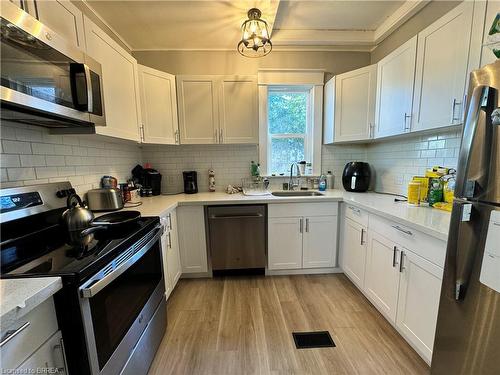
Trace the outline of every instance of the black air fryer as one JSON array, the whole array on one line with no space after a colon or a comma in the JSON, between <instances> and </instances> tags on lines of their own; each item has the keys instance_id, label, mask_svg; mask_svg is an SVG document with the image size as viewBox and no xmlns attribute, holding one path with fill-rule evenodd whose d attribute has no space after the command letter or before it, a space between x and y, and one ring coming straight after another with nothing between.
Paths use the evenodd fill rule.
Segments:
<instances>
[{"instance_id":1,"label":"black air fryer","mask_svg":"<svg viewBox=\"0 0 500 375\"><path fill-rule=\"evenodd\" d=\"M342 182L345 190L351 192L365 192L368 190L371 178L370 167L368 163L362 162L348 162L345 167L342 176Z\"/></svg>"}]
</instances>

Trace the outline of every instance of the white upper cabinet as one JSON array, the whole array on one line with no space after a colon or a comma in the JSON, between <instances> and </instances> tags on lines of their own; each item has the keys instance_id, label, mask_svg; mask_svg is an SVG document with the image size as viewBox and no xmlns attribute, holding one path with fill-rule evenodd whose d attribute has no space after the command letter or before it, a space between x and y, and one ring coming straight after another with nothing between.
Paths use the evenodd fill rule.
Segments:
<instances>
[{"instance_id":1,"label":"white upper cabinet","mask_svg":"<svg viewBox=\"0 0 500 375\"><path fill-rule=\"evenodd\" d=\"M417 36L415 36L383 59L378 63L375 132L375 138L395 135L404 133L409 131L411 126L412 104L414 84L415 66L417 47Z\"/></svg>"},{"instance_id":2,"label":"white upper cabinet","mask_svg":"<svg viewBox=\"0 0 500 375\"><path fill-rule=\"evenodd\" d=\"M486 4L486 14L484 26L484 30L482 43L483 43L481 55L481 60L480 65L483 66L495 62L497 59L492 50L492 45L490 41L488 41L488 35L497 14L500 10L500 0L488 0ZM498 48L498 42L495 47Z\"/></svg>"},{"instance_id":3,"label":"white upper cabinet","mask_svg":"<svg viewBox=\"0 0 500 375\"><path fill-rule=\"evenodd\" d=\"M74 45L85 51L85 43L83 19L83 13L74 5L68 0L11 0L9 1L25 11Z\"/></svg>"},{"instance_id":4,"label":"white upper cabinet","mask_svg":"<svg viewBox=\"0 0 500 375\"><path fill-rule=\"evenodd\" d=\"M164 72L141 65L138 65L141 104L142 124L142 143L165 144L177 144L179 141L179 135L177 113L177 106L175 76Z\"/></svg>"},{"instance_id":5,"label":"white upper cabinet","mask_svg":"<svg viewBox=\"0 0 500 375\"><path fill-rule=\"evenodd\" d=\"M257 82L255 76L225 76L221 78L220 87L220 107L219 111L220 115L220 130L219 143L258 143L258 111Z\"/></svg>"},{"instance_id":6,"label":"white upper cabinet","mask_svg":"<svg viewBox=\"0 0 500 375\"><path fill-rule=\"evenodd\" d=\"M80 49L85 50L85 43L83 19L83 13L74 5L68 0L53 0L49 1L45 0L40 1L28 1L28 6L34 9L37 18L44 24L60 35L67 39L73 44L79 47Z\"/></svg>"},{"instance_id":7,"label":"white upper cabinet","mask_svg":"<svg viewBox=\"0 0 500 375\"><path fill-rule=\"evenodd\" d=\"M103 77L104 105L106 120L106 127L96 127L96 133L108 136L136 141L140 141L139 132L139 125L141 121L137 61L102 30L85 16L84 21L87 53L101 64Z\"/></svg>"},{"instance_id":8,"label":"white upper cabinet","mask_svg":"<svg viewBox=\"0 0 500 375\"><path fill-rule=\"evenodd\" d=\"M335 107L335 87L336 77L334 77L325 83L324 88L324 114L323 121L324 125L323 132L323 144L332 144L335 140L335 133L334 135L335 127L334 121Z\"/></svg>"},{"instance_id":9,"label":"white upper cabinet","mask_svg":"<svg viewBox=\"0 0 500 375\"><path fill-rule=\"evenodd\" d=\"M177 77L177 90L179 113L179 125L181 137L181 143L186 144L242 143L258 143L258 109L256 76L225 76L203 75L182 75Z\"/></svg>"},{"instance_id":10,"label":"white upper cabinet","mask_svg":"<svg viewBox=\"0 0 500 375\"><path fill-rule=\"evenodd\" d=\"M464 107L464 98L468 74L468 59L472 26L473 2L465 1L418 34L417 60L414 97L413 101L414 111L412 122L412 131L443 127L462 123Z\"/></svg>"},{"instance_id":11,"label":"white upper cabinet","mask_svg":"<svg viewBox=\"0 0 500 375\"><path fill-rule=\"evenodd\" d=\"M218 92L216 85L216 81L213 76L177 76L177 83L178 106L180 135L182 144L211 144L218 143L219 138Z\"/></svg>"},{"instance_id":12,"label":"white upper cabinet","mask_svg":"<svg viewBox=\"0 0 500 375\"><path fill-rule=\"evenodd\" d=\"M374 122L375 106L377 65L373 65L338 75L335 78L334 113L334 142L352 141L367 140L372 138L372 127ZM327 102L324 106L331 106Z\"/></svg>"}]
</instances>

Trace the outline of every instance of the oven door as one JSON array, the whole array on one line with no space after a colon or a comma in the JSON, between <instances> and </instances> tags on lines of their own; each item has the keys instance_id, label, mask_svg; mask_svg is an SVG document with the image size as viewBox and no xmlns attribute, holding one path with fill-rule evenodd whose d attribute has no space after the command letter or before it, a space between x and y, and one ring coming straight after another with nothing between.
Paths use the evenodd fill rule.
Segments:
<instances>
[{"instance_id":1,"label":"oven door","mask_svg":"<svg viewBox=\"0 0 500 375\"><path fill-rule=\"evenodd\" d=\"M92 374L118 374L124 366L158 306L164 298L165 290L161 257L161 228L156 228L153 235L144 246L127 250L79 288L80 296L80 304L85 332L88 355Z\"/></svg>"},{"instance_id":2,"label":"oven door","mask_svg":"<svg viewBox=\"0 0 500 375\"><path fill-rule=\"evenodd\" d=\"M87 56L81 51L38 21L7 1L2 3L1 14L1 94L2 106L12 109L17 109L22 113L35 114L51 118L75 120L70 124L81 123L80 126L90 126L94 122L98 125L104 125L104 109L102 103L102 82L99 64ZM56 122L40 121L40 125L56 124ZM22 119L25 117L12 115L12 120ZM63 125L53 125L53 127L60 127Z\"/></svg>"}]
</instances>

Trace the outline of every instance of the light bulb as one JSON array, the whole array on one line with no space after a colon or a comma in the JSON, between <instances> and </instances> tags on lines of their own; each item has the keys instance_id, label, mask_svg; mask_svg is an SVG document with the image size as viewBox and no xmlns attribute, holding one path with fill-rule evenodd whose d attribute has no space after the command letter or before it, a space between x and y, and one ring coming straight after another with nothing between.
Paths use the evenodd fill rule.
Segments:
<instances>
[{"instance_id":1,"label":"light bulb","mask_svg":"<svg viewBox=\"0 0 500 375\"><path fill-rule=\"evenodd\" d=\"M251 22L250 26L250 30L253 34L255 32L257 27L256 28L256 24L255 22Z\"/></svg>"}]
</instances>

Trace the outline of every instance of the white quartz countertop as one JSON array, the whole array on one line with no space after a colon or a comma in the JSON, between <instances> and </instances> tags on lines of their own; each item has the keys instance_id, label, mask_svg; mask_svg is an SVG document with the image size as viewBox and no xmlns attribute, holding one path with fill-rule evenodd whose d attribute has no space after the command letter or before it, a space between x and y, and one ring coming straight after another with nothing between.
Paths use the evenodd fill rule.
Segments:
<instances>
[{"instance_id":1,"label":"white quartz countertop","mask_svg":"<svg viewBox=\"0 0 500 375\"><path fill-rule=\"evenodd\" d=\"M6 328L37 306L49 298L62 288L62 282L60 277L45 277L43 278L34 278L0 279L0 317L2 329Z\"/></svg>"},{"instance_id":2,"label":"white quartz countertop","mask_svg":"<svg viewBox=\"0 0 500 375\"><path fill-rule=\"evenodd\" d=\"M325 202L332 201L345 202L417 230L442 240L447 240L451 213L431 208L410 206L405 202L395 202L393 196L369 192L363 193L351 193L336 189L324 191L324 196L304 197L276 197L272 195L256 196L246 196L242 194L227 194L223 192L205 192L194 194L163 195L154 197L142 198L142 205L137 207L131 207L127 209L140 211L143 216L160 216L179 206L194 205L252 204L261 203L269 204L274 203Z\"/></svg>"}]
</instances>

